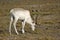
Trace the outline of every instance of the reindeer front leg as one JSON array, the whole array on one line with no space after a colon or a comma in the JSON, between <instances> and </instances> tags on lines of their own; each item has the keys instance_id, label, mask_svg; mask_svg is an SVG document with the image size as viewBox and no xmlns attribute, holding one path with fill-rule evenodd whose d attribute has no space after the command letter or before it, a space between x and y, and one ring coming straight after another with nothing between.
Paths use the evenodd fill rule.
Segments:
<instances>
[{"instance_id":1,"label":"reindeer front leg","mask_svg":"<svg viewBox=\"0 0 60 40\"><path fill-rule=\"evenodd\" d=\"M22 33L24 34L25 33L24 28L25 24L25 20L23 20L22 23Z\"/></svg>"}]
</instances>

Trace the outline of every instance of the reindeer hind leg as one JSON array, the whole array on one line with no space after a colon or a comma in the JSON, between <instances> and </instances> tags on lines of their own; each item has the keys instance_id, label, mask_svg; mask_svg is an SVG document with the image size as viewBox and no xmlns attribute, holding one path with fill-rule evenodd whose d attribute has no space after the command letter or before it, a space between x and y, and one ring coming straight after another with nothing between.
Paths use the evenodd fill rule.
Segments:
<instances>
[{"instance_id":1,"label":"reindeer hind leg","mask_svg":"<svg viewBox=\"0 0 60 40\"><path fill-rule=\"evenodd\" d=\"M10 36L11 34L11 26L13 21L13 17L11 15L11 19L9 28Z\"/></svg>"}]
</instances>

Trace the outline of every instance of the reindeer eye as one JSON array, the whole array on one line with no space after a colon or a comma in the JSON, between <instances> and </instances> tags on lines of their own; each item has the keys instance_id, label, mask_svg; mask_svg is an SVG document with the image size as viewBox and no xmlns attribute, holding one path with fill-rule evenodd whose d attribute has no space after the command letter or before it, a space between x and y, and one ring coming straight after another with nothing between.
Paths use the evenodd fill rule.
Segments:
<instances>
[{"instance_id":1,"label":"reindeer eye","mask_svg":"<svg viewBox=\"0 0 60 40\"><path fill-rule=\"evenodd\" d=\"M25 20L20 20L23 22Z\"/></svg>"},{"instance_id":2,"label":"reindeer eye","mask_svg":"<svg viewBox=\"0 0 60 40\"><path fill-rule=\"evenodd\" d=\"M31 22L34 23L34 22L35 21Z\"/></svg>"}]
</instances>

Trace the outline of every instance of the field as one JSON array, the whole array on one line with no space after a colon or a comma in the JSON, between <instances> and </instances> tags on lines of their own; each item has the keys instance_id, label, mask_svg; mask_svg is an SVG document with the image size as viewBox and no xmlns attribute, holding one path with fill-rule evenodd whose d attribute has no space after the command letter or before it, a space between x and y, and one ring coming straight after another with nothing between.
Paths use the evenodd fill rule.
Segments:
<instances>
[{"instance_id":1,"label":"field","mask_svg":"<svg viewBox=\"0 0 60 40\"><path fill-rule=\"evenodd\" d=\"M60 40L60 0L0 0L0 40ZM34 32L32 31L29 24L26 24L25 29L25 34L22 34L21 32L22 24L21 26L21 21L18 20L17 24L17 28L19 33L19 35L16 34L13 26L12 27L12 35L9 34L9 28L10 16L10 12L9 14L10 10L10 9L14 8L18 8L16 7L21 8L22 8L30 10L31 14L32 17L36 24L36 28Z\"/></svg>"}]
</instances>

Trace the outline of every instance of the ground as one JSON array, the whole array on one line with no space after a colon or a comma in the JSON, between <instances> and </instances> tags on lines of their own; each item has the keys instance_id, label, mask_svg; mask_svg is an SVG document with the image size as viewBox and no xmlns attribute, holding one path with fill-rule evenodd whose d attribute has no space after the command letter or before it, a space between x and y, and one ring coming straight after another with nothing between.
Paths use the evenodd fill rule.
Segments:
<instances>
[{"instance_id":1,"label":"ground","mask_svg":"<svg viewBox=\"0 0 60 40\"><path fill-rule=\"evenodd\" d=\"M16 1L16 0L11 1L10 0L8 1L8 0L7 1L4 1L4 0L0 0L0 40L60 40L60 1L59 0L46 0L46 1L45 0L35 0L35 1L33 0L33 1L31 0L31 1L28 1L28 0L25 1L23 0L22 1L19 1L19 0ZM32 16L32 18L36 18L37 17L37 19L34 19L35 22L37 22L36 28L35 31L32 31L29 24L26 24L26 26L25 26L25 33L23 34L21 33L21 27L23 26L21 25L21 21L18 20L18 22L17 22L17 29L18 29L19 35L18 35L15 33L14 27L12 26L12 34L11 35L9 33L10 14L9 11L10 11L10 9L15 8L15 7L21 7L26 9L29 9L31 11L31 16ZM28 7L28 5L36 5L36 8L35 7ZM27 5L27 6L26 5ZM30 9L29 8L30 8ZM32 11L33 10L33 11ZM37 11L36 11L37 10Z\"/></svg>"}]
</instances>

